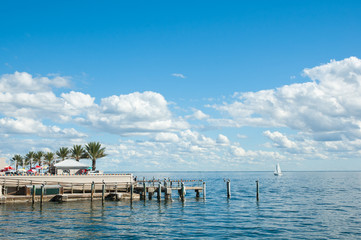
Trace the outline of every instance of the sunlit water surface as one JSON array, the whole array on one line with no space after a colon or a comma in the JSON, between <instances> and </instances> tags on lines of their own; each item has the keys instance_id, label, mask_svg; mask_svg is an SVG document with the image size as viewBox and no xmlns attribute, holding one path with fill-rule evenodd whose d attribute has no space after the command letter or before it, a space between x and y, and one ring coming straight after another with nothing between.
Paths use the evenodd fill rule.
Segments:
<instances>
[{"instance_id":1,"label":"sunlit water surface","mask_svg":"<svg viewBox=\"0 0 361 240\"><path fill-rule=\"evenodd\" d=\"M59 203L44 203L42 207L38 204L12 204L0 205L0 238L5 239L118 239L144 239L148 238L163 239L230 239L234 238L251 239L353 239L361 237L361 172L285 172L283 176L277 178L270 172L174 172L148 173L136 172L138 179L147 178L196 179L203 179L207 184L207 197L204 201L202 197L197 199L193 191L187 191L186 201L182 203L178 198L178 194L174 191L172 201L164 201L158 202L155 197L150 201L135 201L105 202L104 206L100 201L86 201ZM231 180L231 199L227 200L225 178ZM260 183L260 201L256 202L256 182L258 178Z\"/></svg>"}]
</instances>

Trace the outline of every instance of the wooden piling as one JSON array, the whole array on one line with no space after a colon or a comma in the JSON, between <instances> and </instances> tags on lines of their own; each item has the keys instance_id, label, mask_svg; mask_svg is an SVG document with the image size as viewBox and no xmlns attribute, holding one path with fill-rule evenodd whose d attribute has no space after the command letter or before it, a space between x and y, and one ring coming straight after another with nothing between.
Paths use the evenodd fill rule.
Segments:
<instances>
[{"instance_id":1,"label":"wooden piling","mask_svg":"<svg viewBox=\"0 0 361 240\"><path fill-rule=\"evenodd\" d=\"M203 199L206 199L206 184L207 183L203 182Z\"/></svg>"},{"instance_id":2,"label":"wooden piling","mask_svg":"<svg viewBox=\"0 0 361 240\"><path fill-rule=\"evenodd\" d=\"M158 192L157 197L158 201L161 201L161 188L162 190L161 182L159 182L158 188Z\"/></svg>"},{"instance_id":3,"label":"wooden piling","mask_svg":"<svg viewBox=\"0 0 361 240\"><path fill-rule=\"evenodd\" d=\"M227 197L228 199L231 198L231 191L230 180L228 180L227 183Z\"/></svg>"},{"instance_id":4,"label":"wooden piling","mask_svg":"<svg viewBox=\"0 0 361 240\"><path fill-rule=\"evenodd\" d=\"M37 186L33 185L32 199L32 204L36 203L35 202L35 199L36 187Z\"/></svg>"},{"instance_id":5,"label":"wooden piling","mask_svg":"<svg viewBox=\"0 0 361 240\"><path fill-rule=\"evenodd\" d=\"M258 202L259 200L259 180L256 180L256 198Z\"/></svg>"},{"instance_id":6,"label":"wooden piling","mask_svg":"<svg viewBox=\"0 0 361 240\"><path fill-rule=\"evenodd\" d=\"M93 201L94 189L95 187L94 180L91 185L91 201Z\"/></svg>"},{"instance_id":7,"label":"wooden piling","mask_svg":"<svg viewBox=\"0 0 361 240\"><path fill-rule=\"evenodd\" d=\"M133 201L133 199L134 187L133 183L131 183L130 190L130 200Z\"/></svg>"},{"instance_id":8,"label":"wooden piling","mask_svg":"<svg viewBox=\"0 0 361 240\"><path fill-rule=\"evenodd\" d=\"M186 192L185 187L185 185L182 181L181 186L181 200L184 201L185 199Z\"/></svg>"},{"instance_id":9,"label":"wooden piling","mask_svg":"<svg viewBox=\"0 0 361 240\"><path fill-rule=\"evenodd\" d=\"M40 204L44 203L43 202L44 194L44 184L42 184L41 187L41 193Z\"/></svg>"},{"instance_id":10,"label":"wooden piling","mask_svg":"<svg viewBox=\"0 0 361 240\"><path fill-rule=\"evenodd\" d=\"M105 197L105 183L103 183L102 186L102 203L104 203Z\"/></svg>"},{"instance_id":11,"label":"wooden piling","mask_svg":"<svg viewBox=\"0 0 361 240\"><path fill-rule=\"evenodd\" d=\"M143 194L144 202L146 199L146 184L144 180L143 182Z\"/></svg>"}]
</instances>

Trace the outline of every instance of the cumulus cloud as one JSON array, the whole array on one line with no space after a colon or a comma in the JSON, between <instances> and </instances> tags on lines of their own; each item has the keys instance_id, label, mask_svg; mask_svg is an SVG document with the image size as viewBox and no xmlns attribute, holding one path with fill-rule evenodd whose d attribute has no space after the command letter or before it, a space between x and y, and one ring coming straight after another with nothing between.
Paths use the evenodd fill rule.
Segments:
<instances>
[{"instance_id":1,"label":"cumulus cloud","mask_svg":"<svg viewBox=\"0 0 361 240\"><path fill-rule=\"evenodd\" d=\"M186 78L183 74L179 73L174 73L171 75L178 78L182 78L182 79Z\"/></svg>"},{"instance_id":2,"label":"cumulus cloud","mask_svg":"<svg viewBox=\"0 0 361 240\"><path fill-rule=\"evenodd\" d=\"M264 135L274 142L274 143L277 147L286 148L294 148L297 146L296 143L290 140L284 135L281 133L277 131L273 132L271 132L267 130L267 131L264 132Z\"/></svg>"},{"instance_id":3,"label":"cumulus cloud","mask_svg":"<svg viewBox=\"0 0 361 240\"><path fill-rule=\"evenodd\" d=\"M62 93L61 96L65 101L65 104L71 108L73 109L77 109L88 108L94 106L94 100L95 98L90 96L89 94L83 94L85 93L71 91L70 93Z\"/></svg>"},{"instance_id":4,"label":"cumulus cloud","mask_svg":"<svg viewBox=\"0 0 361 240\"><path fill-rule=\"evenodd\" d=\"M106 97L100 100L100 104L95 104L95 98L86 93L71 91L68 93L63 93L58 96L51 89L55 87L65 87L69 85L68 79L60 76L34 77L27 73L22 73L16 72L13 74L5 74L0 77L0 111L4 116L16 119L24 118L42 121L46 119L56 122L65 123L73 123L96 129L113 134L124 135L134 135L177 131L188 127L187 122L179 117L174 117L168 107L168 103L161 94L149 91L141 93L137 92L124 95Z\"/></svg>"},{"instance_id":5,"label":"cumulus cloud","mask_svg":"<svg viewBox=\"0 0 361 240\"><path fill-rule=\"evenodd\" d=\"M288 85L275 89L242 93L237 101L229 104L217 105L212 107L230 115L231 119L216 119L210 120L211 123L226 126L233 126L237 127L246 126L281 127L285 127L311 134L316 138L327 140L328 136L333 141L338 134L339 139L344 138L353 139L361 137L361 102L357 100L361 98L361 60L353 57L339 61L335 61L313 68L304 70L304 74L314 81Z\"/></svg>"},{"instance_id":6,"label":"cumulus cloud","mask_svg":"<svg viewBox=\"0 0 361 240\"><path fill-rule=\"evenodd\" d=\"M46 137L56 137L69 138L73 137L77 138L81 138L87 136L84 134L79 132L72 128L68 129L62 129L56 126L46 126L39 121L33 119L25 118L11 119L13 118L0 118L0 132L6 134L33 134L37 136Z\"/></svg>"},{"instance_id":7,"label":"cumulus cloud","mask_svg":"<svg viewBox=\"0 0 361 240\"><path fill-rule=\"evenodd\" d=\"M169 133L165 132L167 133L160 133L156 134L155 139L156 141L165 142L178 142L179 140L179 138L177 134L173 133Z\"/></svg>"},{"instance_id":8,"label":"cumulus cloud","mask_svg":"<svg viewBox=\"0 0 361 240\"><path fill-rule=\"evenodd\" d=\"M187 118L199 120L203 120L209 118L209 115L208 115L204 113L200 110L196 109L194 109L194 113L191 115L187 116Z\"/></svg>"},{"instance_id":9,"label":"cumulus cloud","mask_svg":"<svg viewBox=\"0 0 361 240\"><path fill-rule=\"evenodd\" d=\"M160 132L168 132L187 128L189 124L180 118L174 118L168 107L168 103L161 94L148 91L141 93L137 92L125 95L113 96L101 99L100 105L92 111L89 111L87 116L90 124L95 127L101 130L122 135L132 135L153 133Z\"/></svg>"},{"instance_id":10,"label":"cumulus cloud","mask_svg":"<svg viewBox=\"0 0 361 240\"><path fill-rule=\"evenodd\" d=\"M40 92L49 91L53 86L58 88L63 87L69 87L69 78L56 75L51 75L48 77L34 77L30 74L25 72L16 72L13 74L5 74L0 77L0 92Z\"/></svg>"},{"instance_id":11,"label":"cumulus cloud","mask_svg":"<svg viewBox=\"0 0 361 240\"><path fill-rule=\"evenodd\" d=\"M219 145L220 144L228 145L230 142L229 140L225 135L219 134L216 141Z\"/></svg>"}]
</instances>

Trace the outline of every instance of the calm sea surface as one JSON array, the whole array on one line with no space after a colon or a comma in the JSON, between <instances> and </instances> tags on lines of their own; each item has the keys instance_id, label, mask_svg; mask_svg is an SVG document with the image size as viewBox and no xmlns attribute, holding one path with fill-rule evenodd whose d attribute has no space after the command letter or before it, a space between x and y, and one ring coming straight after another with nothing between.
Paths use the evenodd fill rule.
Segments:
<instances>
[{"instance_id":1,"label":"calm sea surface","mask_svg":"<svg viewBox=\"0 0 361 240\"><path fill-rule=\"evenodd\" d=\"M136 172L138 180L144 176L148 179L154 178L189 179L202 179L207 182L207 200L196 199L194 191L187 191L186 201L182 203L178 198L178 194L173 191L173 201L163 201L159 202L154 198L150 201L136 201L131 204L127 201L115 202L105 202L103 207L101 201L96 201L92 203L88 201L60 203L46 203L40 208L40 204L14 204L0 205L0 239L117 239L121 238L128 239L241 239L361 239L361 172L286 172L280 177L275 177L272 172L174 172L148 173ZM225 178L231 180L231 199L227 200ZM256 182L258 178L260 183L260 201L256 202Z\"/></svg>"}]
</instances>

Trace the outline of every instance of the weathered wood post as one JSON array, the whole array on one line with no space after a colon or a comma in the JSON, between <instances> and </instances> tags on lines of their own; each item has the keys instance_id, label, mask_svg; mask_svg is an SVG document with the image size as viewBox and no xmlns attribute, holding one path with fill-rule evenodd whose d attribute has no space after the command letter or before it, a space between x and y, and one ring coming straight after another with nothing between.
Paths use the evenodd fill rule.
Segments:
<instances>
[{"instance_id":1,"label":"weathered wood post","mask_svg":"<svg viewBox=\"0 0 361 240\"><path fill-rule=\"evenodd\" d=\"M259 200L259 180L256 180L256 198L258 202Z\"/></svg>"},{"instance_id":2,"label":"weathered wood post","mask_svg":"<svg viewBox=\"0 0 361 240\"><path fill-rule=\"evenodd\" d=\"M228 199L231 198L231 191L230 180L228 180L227 183L227 197Z\"/></svg>"},{"instance_id":3,"label":"weathered wood post","mask_svg":"<svg viewBox=\"0 0 361 240\"><path fill-rule=\"evenodd\" d=\"M44 192L44 184L42 184L41 187L41 193L40 204L44 203L43 202Z\"/></svg>"},{"instance_id":4,"label":"weathered wood post","mask_svg":"<svg viewBox=\"0 0 361 240\"><path fill-rule=\"evenodd\" d=\"M181 186L181 200L184 201L185 199L186 192L185 187L185 185L182 181Z\"/></svg>"},{"instance_id":5,"label":"weathered wood post","mask_svg":"<svg viewBox=\"0 0 361 240\"><path fill-rule=\"evenodd\" d=\"M83 183L83 195L85 192L85 183Z\"/></svg>"},{"instance_id":6,"label":"weathered wood post","mask_svg":"<svg viewBox=\"0 0 361 240\"><path fill-rule=\"evenodd\" d=\"M71 194L73 194L73 183L71 183Z\"/></svg>"},{"instance_id":7,"label":"weathered wood post","mask_svg":"<svg viewBox=\"0 0 361 240\"><path fill-rule=\"evenodd\" d=\"M130 192L130 196L131 194L130 199L132 202L133 200L134 186L132 182L131 181Z\"/></svg>"},{"instance_id":8,"label":"weathered wood post","mask_svg":"<svg viewBox=\"0 0 361 240\"><path fill-rule=\"evenodd\" d=\"M203 199L206 199L206 184L207 183L203 182Z\"/></svg>"},{"instance_id":9,"label":"weathered wood post","mask_svg":"<svg viewBox=\"0 0 361 240\"><path fill-rule=\"evenodd\" d=\"M118 183L116 181L115 188L115 193L117 193L118 187Z\"/></svg>"},{"instance_id":10,"label":"weathered wood post","mask_svg":"<svg viewBox=\"0 0 361 240\"><path fill-rule=\"evenodd\" d=\"M95 185L94 181L92 181L91 188L91 201L93 201L93 198Z\"/></svg>"},{"instance_id":11,"label":"weathered wood post","mask_svg":"<svg viewBox=\"0 0 361 240\"><path fill-rule=\"evenodd\" d=\"M35 199L36 187L37 186L33 185L32 199L32 204L36 203L35 202Z\"/></svg>"},{"instance_id":12,"label":"weathered wood post","mask_svg":"<svg viewBox=\"0 0 361 240\"><path fill-rule=\"evenodd\" d=\"M20 180L18 180L17 183L17 191L19 191L20 185Z\"/></svg>"},{"instance_id":13,"label":"weathered wood post","mask_svg":"<svg viewBox=\"0 0 361 240\"><path fill-rule=\"evenodd\" d=\"M143 181L143 194L144 202L146 199L146 184L144 180Z\"/></svg>"},{"instance_id":14,"label":"weathered wood post","mask_svg":"<svg viewBox=\"0 0 361 240\"><path fill-rule=\"evenodd\" d=\"M161 192L162 188L161 183L160 181L158 187L158 192L157 197L158 201L161 201Z\"/></svg>"},{"instance_id":15,"label":"weathered wood post","mask_svg":"<svg viewBox=\"0 0 361 240\"><path fill-rule=\"evenodd\" d=\"M104 203L105 197L105 184L103 181L102 188L102 205Z\"/></svg>"}]
</instances>

